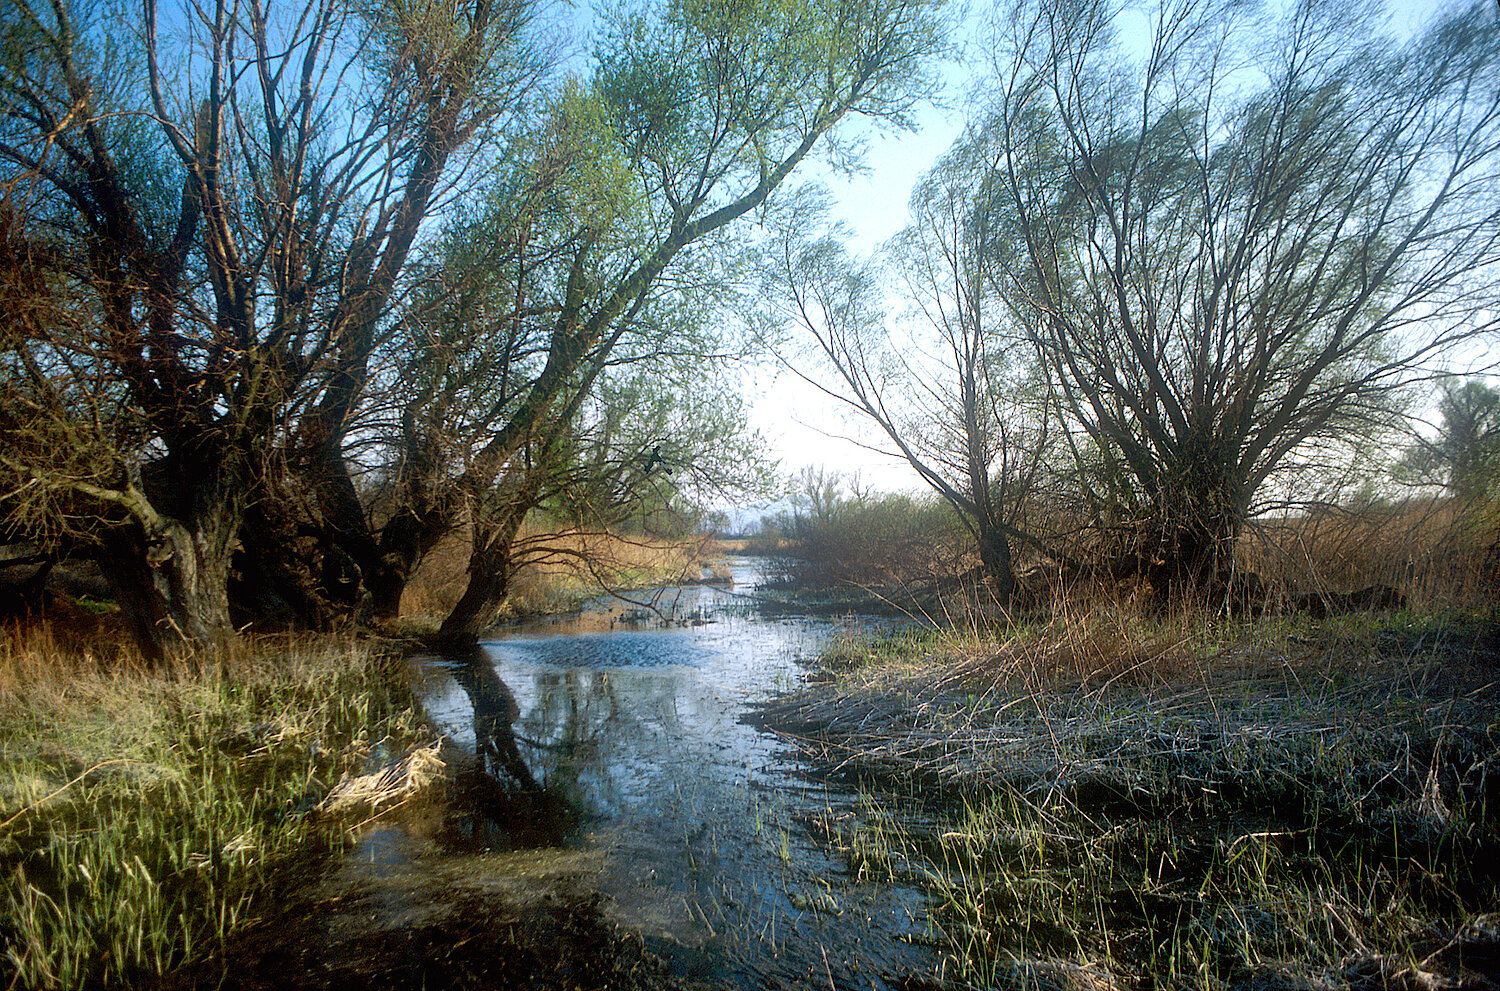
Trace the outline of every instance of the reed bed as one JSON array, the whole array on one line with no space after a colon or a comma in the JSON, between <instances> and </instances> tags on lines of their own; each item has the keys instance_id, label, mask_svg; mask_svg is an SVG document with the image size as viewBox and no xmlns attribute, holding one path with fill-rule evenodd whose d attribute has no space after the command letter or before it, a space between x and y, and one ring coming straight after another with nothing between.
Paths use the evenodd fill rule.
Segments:
<instances>
[{"instance_id":1,"label":"reed bed","mask_svg":"<svg viewBox=\"0 0 1500 991\"><path fill-rule=\"evenodd\" d=\"M7 987L66 989L158 985L164 974L211 954L345 841L345 827L316 811L335 781L352 779L385 752L398 751L425 732L395 658L368 644L322 639L261 638L212 656L185 657L165 669L148 667L127 649L108 645L77 653L59 648L59 632L41 625L0 638L0 984Z\"/></svg>"},{"instance_id":2,"label":"reed bed","mask_svg":"<svg viewBox=\"0 0 1500 991\"><path fill-rule=\"evenodd\" d=\"M671 540L598 532L567 531L559 533L541 524L527 529L517 538L517 569L510 582L510 591L502 611L510 617L571 611L606 588L633 589L657 585L727 580L728 570L719 541L703 536ZM402 596L403 617L443 617L457 604L466 584L470 538L461 532L440 544L424 559Z\"/></svg>"},{"instance_id":3,"label":"reed bed","mask_svg":"<svg viewBox=\"0 0 1500 991\"><path fill-rule=\"evenodd\" d=\"M824 773L860 782L869 795L860 814L815 825L854 869L924 883L934 893L933 926L955 984L1011 987L1386 988L1490 987L1500 981L1500 917L1485 916L1500 904L1500 832L1492 815L1500 800L1500 654L1492 634L1470 622L1443 623L1406 616L1309 624L1136 626L1074 619L999 641L941 636L928 643L928 658L850 667L847 644L836 683L813 686L760 708L751 719L793 740Z\"/></svg>"}]
</instances>

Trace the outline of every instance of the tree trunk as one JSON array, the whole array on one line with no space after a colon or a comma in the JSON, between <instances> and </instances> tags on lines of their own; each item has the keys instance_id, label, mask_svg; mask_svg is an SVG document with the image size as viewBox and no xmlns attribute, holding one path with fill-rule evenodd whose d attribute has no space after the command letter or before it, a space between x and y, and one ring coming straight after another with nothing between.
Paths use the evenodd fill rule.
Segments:
<instances>
[{"instance_id":1,"label":"tree trunk","mask_svg":"<svg viewBox=\"0 0 1500 991\"><path fill-rule=\"evenodd\" d=\"M414 507L404 504L382 529L379 544L381 552L377 566L365 575L365 584L372 597L372 614L377 619L398 619L402 594L419 564L444 536L452 532L457 524L457 515L449 504L429 499Z\"/></svg>"},{"instance_id":2,"label":"tree trunk","mask_svg":"<svg viewBox=\"0 0 1500 991\"><path fill-rule=\"evenodd\" d=\"M1003 532L982 522L979 526L979 552L984 573L991 585L997 601L1003 605L1009 604L1015 592L1015 581L1012 554L1008 539Z\"/></svg>"},{"instance_id":3,"label":"tree trunk","mask_svg":"<svg viewBox=\"0 0 1500 991\"><path fill-rule=\"evenodd\" d=\"M258 492L246 514L240 550L236 555L230 590L232 616L237 628L252 624L291 625L314 630L325 630L342 609L322 590L314 561L318 555L315 538L300 526L290 500L276 492Z\"/></svg>"},{"instance_id":4,"label":"tree trunk","mask_svg":"<svg viewBox=\"0 0 1500 991\"><path fill-rule=\"evenodd\" d=\"M176 651L224 643L233 636L227 590L230 559L238 525L231 512L200 521L192 528L177 520L162 517L149 526L133 520L106 542L107 557L100 563L118 598L143 657L156 664Z\"/></svg>"},{"instance_id":5,"label":"tree trunk","mask_svg":"<svg viewBox=\"0 0 1500 991\"><path fill-rule=\"evenodd\" d=\"M1161 519L1142 552L1145 574L1158 601L1162 603L1177 599L1199 601L1208 599L1222 591L1232 569L1235 545L1243 525L1243 515L1230 502L1214 495L1185 500Z\"/></svg>"},{"instance_id":6,"label":"tree trunk","mask_svg":"<svg viewBox=\"0 0 1500 991\"><path fill-rule=\"evenodd\" d=\"M445 642L459 643L477 640L491 624L508 591L509 565L508 550L501 552L471 555L468 583L462 596L441 626L439 636Z\"/></svg>"},{"instance_id":7,"label":"tree trunk","mask_svg":"<svg viewBox=\"0 0 1500 991\"><path fill-rule=\"evenodd\" d=\"M142 468L140 487L130 481L117 490L91 489L91 493L123 511L107 533L99 563L115 591L142 652L149 661L161 661L173 652L223 644L235 635L229 608L228 582L231 563L244 513L245 473L237 459L202 443L186 445L194 455L171 454Z\"/></svg>"},{"instance_id":8,"label":"tree trunk","mask_svg":"<svg viewBox=\"0 0 1500 991\"><path fill-rule=\"evenodd\" d=\"M468 570L468 583L462 596L442 625L439 635L445 642L460 643L476 640L489 628L506 596L511 572L511 548L525 513L507 513L501 521L488 528L488 532L476 526Z\"/></svg>"},{"instance_id":9,"label":"tree trunk","mask_svg":"<svg viewBox=\"0 0 1500 991\"><path fill-rule=\"evenodd\" d=\"M380 566L371 574L366 575L365 584L371 596L371 614L374 619L391 620L399 618L402 598L414 564L400 554L390 553L383 556Z\"/></svg>"}]
</instances>

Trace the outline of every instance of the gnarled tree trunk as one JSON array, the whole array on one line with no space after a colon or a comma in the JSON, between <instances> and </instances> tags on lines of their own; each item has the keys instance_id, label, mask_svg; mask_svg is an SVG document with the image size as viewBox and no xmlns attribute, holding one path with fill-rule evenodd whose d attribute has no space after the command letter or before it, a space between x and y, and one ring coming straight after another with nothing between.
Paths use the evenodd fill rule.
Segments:
<instances>
[{"instance_id":1,"label":"gnarled tree trunk","mask_svg":"<svg viewBox=\"0 0 1500 991\"><path fill-rule=\"evenodd\" d=\"M230 564L240 519L233 505L224 504L187 522L155 513L136 514L108 537L100 564L116 594L142 654L150 661L159 662L177 650L222 644L234 635L227 590Z\"/></svg>"},{"instance_id":2,"label":"gnarled tree trunk","mask_svg":"<svg viewBox=\"0 0 1500 991\"><path fill-rule=\"evenodd\" d=\"M477 640L492 623L507 594L512 570L511 552L516 535L526 514L525 510L510 510L502 514L500 519L483 528L476 526L468 570L468 582L463 594L443 623L439 635L445 642L462 643Z\"/></svg>"},{"instance_id":3,"label":"gnarled tree trunk","mask_svg":"<svg viewBox=\"0 0 1500 991\"><path fill-rule=\"evenodd\" d=\"M1246 516L1244 501L1234 497L1235 486L1229 480L1213 485L1201 485L1169 492L1143 543L1140 553L1144 573L1156 598L1163 603L1174 599L1207 600L1223 593L1234 565L1235 545L1242 531Z\"/></svg>"},{"instance_id":4,"label":"gnarled tree trunk","mask_svg":"<svg viewBox=\"0 0 1500 991\"><path fill-rule=\"evenodd\" d=\"M984 573L998 602L1008 604L1015 593L1015 579L1011 546L1006 534L997 528L980 525L978 536L978 548Z\"/></svg>"}]
</instances>

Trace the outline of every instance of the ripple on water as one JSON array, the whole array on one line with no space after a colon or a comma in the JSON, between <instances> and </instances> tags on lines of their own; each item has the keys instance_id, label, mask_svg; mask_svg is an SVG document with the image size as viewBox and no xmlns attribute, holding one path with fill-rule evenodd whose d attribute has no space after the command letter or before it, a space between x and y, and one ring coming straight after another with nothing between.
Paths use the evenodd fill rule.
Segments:
<instances>
[{"instance_id":1,"label":"ripple on water","mask_svg":"<svg viewBox=\"0 0 1500 991\"><path fill-rule=\"evenodd\" d=\"M853 804L850 792L809 780L789 747L739 721L747 704L799 680L798 657L813 657L829 635L848 628L848 620L804 617L757 618L734 592L697 587L671 599L676 615L692 612L697 625L644 628L617 620L630 606L601 604L579 621L518 630L483 645L485 660L513 700L520 753L547 792L577 812L576 824L562 840L564 846L601 855L594 883L614 919L645 936L684 972L751 987L816 978L821 986L879 987L881 974L930 967L929 952L912 940L921 928L922 895L910 889L855 883L806 825L819 815L839 814ZM451 679L427 678L427 706L435 720L460 748L475 746L474 688Z\"/></svg>"}]
</instances>

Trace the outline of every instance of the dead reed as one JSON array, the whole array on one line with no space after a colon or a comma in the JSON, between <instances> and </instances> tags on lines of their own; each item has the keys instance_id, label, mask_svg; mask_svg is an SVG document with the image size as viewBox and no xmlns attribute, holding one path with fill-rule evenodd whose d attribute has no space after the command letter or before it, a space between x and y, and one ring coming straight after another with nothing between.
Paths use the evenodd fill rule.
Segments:
<instances>
[{"instance_id":1,"label":"dead reed","mask_svg":"<svg viewBox=\"0 0 1500 991\"><path fill-rule=\"evenodd\" d=\"M955 977L1001 987L1078 986L1203 987L1439 987L1432 981L1499 980L1499 937L1468 936L1467 958L1452 950L1464 932L1483 930L1500 894L1500 832L1492 815L1500 796L1500 650L1492 630L1482 622L1353 617L1325 623L1222 624L1202 618L1128 624L1109 612L1019 632L1003 640L939 635L928 644L928 658L845 668L836 680L761 707L752 719L796 742L822 772L862 783L870 795L861 816L821 827L854 870L887 872L926 884L936 896L932 920Z\"/></svg>"},{"instance_id":2,"label":"dead reed","mask_svg":"<svg viewBox=\"0 0 1500 991\"><path fill-rule=\"evenodd\" d=\"M1382 585L1398 588L1415 608L1484 607L1493 603L1500 588L1500 505L1459 501L1450 497L1428 497L1389 505L1375 504L1354 509L1331 507L1260 520L1246 534L1239 552L1244 566L1264 579L1306 592L1327 592Z\"/></svg>"},{"instance_id":3,"label":"dead reed","mask_svg":"<svg viewBox=\"0 0 1500 991\"><path fill-rule=\"evenodd\" d=\"M607 588L619 590L712 579L716 571L727 572L719 542L706 537L666 540L620 534L574 531L560 532L539 523L521 533L516 546L516 566L503 612L514 617L568 611ZM438 546L424 560L402 596L402 616L439 618L447 614L461 597L466 583L469 542L467 534L458 534Z\"/></svg>"}]
</instances>

